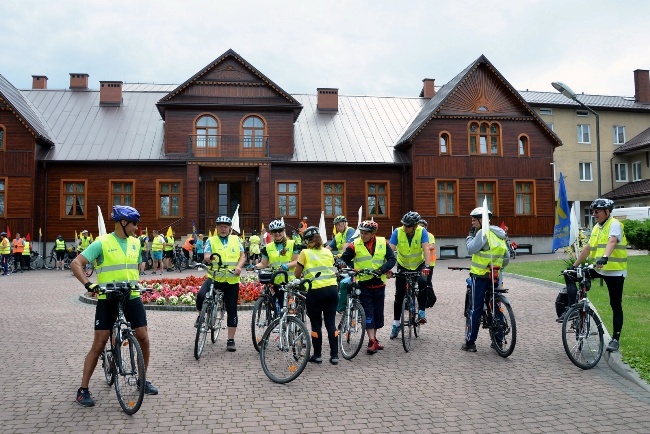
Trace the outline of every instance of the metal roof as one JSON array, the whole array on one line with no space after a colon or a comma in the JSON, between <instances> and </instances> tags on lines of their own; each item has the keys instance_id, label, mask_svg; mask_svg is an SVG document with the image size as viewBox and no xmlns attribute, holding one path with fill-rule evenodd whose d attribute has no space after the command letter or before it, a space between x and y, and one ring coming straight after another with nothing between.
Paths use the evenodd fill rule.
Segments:
<instances>
[{"instance_id":1,"label":"metal roof","mask_svg":"<svg viewBox=\"0 0 650 434\"><path fill-rule=\"evenodd\" d=\"M123 91L123 103L119 106L99 106L100 92L97 90L69 90L25 90L21 92L46 121L52 136L56 137L55 145L45 157L45 161L137 161L174 159L165 156L162 151L164 140L164 124L156 108L156 102L166 93L150 91Z\"/></svg>"},{"instance_id":2,"label":"metal roof","mask_svg":"<svg viewBox=\"0 0 650 434\"><path fill-rule=\"evenodd\" d=\"M37 138L48 144L54 144L54 141L45 123L41 118L38 111L31 105L29 100L24 97L23 93L14 87L5 77L0 74L0 96L17 116L24 121L27 126Z\"/></svg>"},{"instance_id":3,"label":"metal roof","mask_svg":"<svg viewBox=\"0 0 650 434\"><path fill-rule=\"evenodd\" d=\"M399 135L428 100L423 98L404 98L357 96L339 96L337 112L319 111L317 107L317 95L292 95L304 107L294 126L294 137L295 149L292 162L339 162L362 163L405 163L409 161L404 154L393 149Z\"/></svg>"},{"instance_id":4,"label":"metal roof","mask_svg":"<svg viewBox=\"0 0 650 434\"><path fill-rule=\"evenodd\" d=\"M621 155L638 151L645 150L650 148L650 127L628 141L623 145L615 148L614 153L616 155Z\"/></svg>"},{"instance_id":5,"label":"metal roof","mask_svg":"<svg viewBox=\"0 0 650 434\"><path fill-rule=\"evenodd\" d=\"M592 108L623 110L646 111L650 112L650 104L637 102L635 101L634 97L614 96L580 94L576 96L582 103ZM578 109L582 107L578 103L558 92L519 91L520 95L525 99L527 103L537 106L549 105L550 106L565 106Z\"/></svg>"}]
</instances>

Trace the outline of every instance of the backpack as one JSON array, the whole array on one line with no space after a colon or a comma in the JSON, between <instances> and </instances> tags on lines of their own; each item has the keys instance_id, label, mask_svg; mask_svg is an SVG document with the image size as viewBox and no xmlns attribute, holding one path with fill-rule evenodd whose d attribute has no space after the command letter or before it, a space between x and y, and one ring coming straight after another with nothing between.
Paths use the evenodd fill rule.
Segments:
<instances>
[{"instance_id":1,"label":"backpack","mask_svg":"<svg viewBox=\"0 0 650 434\"><path fill-rule=\"evenodd\" d=\"M437 298L433 289L432 286L427 285L425 292L426 291L427 298L425 306L426 308L430 308L434 306L437 300Z\"/></svg>"}]
</instances>

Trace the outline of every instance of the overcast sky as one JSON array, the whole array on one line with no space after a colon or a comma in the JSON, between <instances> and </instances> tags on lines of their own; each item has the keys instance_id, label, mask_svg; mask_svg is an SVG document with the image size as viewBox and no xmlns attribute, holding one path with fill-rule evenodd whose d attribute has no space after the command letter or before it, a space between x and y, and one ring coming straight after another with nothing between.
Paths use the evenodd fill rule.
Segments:
<instances>
[{"instance_id":1,"label":"overcast sky","mask_svg":"<svg viewBox=\"0 0 650 434\"><path fill-rule=\"evenodd\" d=\"M21 90L31 88L31 75L47 75L49 89L69 87L69 73L89 73L90 87L97 89L99 80L176 84L183 82L231 48L290 94L315 93L317 87L336 87L343 95L418 96L424 78L435 78L437 86L446 83L483 53L517 90L553 91L551 81L563 81L578 93L634 96L633 70L650 68L650 32L647 25L650 12L649 0L401 0L356 1L352 0L110 0L1 0L0 5L0 73Z\"/></svg>"}]
</instances>

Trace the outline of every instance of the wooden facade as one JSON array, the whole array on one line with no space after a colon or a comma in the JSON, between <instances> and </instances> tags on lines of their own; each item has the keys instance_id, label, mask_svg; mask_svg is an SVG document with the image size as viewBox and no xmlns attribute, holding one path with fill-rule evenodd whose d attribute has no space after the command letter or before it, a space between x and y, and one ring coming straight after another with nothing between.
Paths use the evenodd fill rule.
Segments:
<instances>
[{"instance_id":1,"label":"wooden facade","mask_svg":"<svg viewBox=\"0 0 650 434\"><path fill-rule=\"evenodd\" d=\"M381 235L388 236L406 211L416 210L430 222L429 230L438 238L463 239L469 225L467 216L479 200L479 184L493 185L495 222L506 221L513 235L550 238L553 230L554 206L552 155L559 143L516 92L483 56L440 96L438 105L424 105L418 116L424 120L415 133L395 146L395 161L368 165L365 161L299 161L295 156L294 125L303 107L293 98L231 50L158 101L157 110L164 122L164 142L160 160L54 161L46 159L46 147L7 105L0 107L0 126L6 129L4 147L0 152L0 179L5 181L5 215L0 215L0 227L10 227L12 232L31 233L33 239L41 227L48 242L61 233L67 240L85 228L96 233L98 204L110 228L110 209L116 196L114 189L127 188L128 203L141 210L141 229L164 229L170 225L180 234L191 233L193 225L201 232L214 231L214 219L225 212L230 216L238 204L241 227L248 234L275 218L284 217L286 224L296 226L304 214L314 226L325 209L328 228L334 216L343 212L354 225L359 207L363 207L363 218L378 221ZM494 153L471 152L471 123L498 126L498 150ZM517 212L517 182L533 185L531 213ZM440 212L441 187L446 180L454 185L453 205ZM82 183L84 204L66 197L66 183ZM245 122L253 116L260 125L254 146L245 129ZM287 186L295 189L296 208L284 208L282 200L292 200L281 191ZM382 206L369 211L369 201L379 201L373 190L380 189ZM203 131L198 123L205 116L211 128ZM527 146L523 156L520 150L520 138L524 136ZM446 149L440 148L444 134ZM328 187L337 190L328 196Z\"/></svg>"}]
</instances>

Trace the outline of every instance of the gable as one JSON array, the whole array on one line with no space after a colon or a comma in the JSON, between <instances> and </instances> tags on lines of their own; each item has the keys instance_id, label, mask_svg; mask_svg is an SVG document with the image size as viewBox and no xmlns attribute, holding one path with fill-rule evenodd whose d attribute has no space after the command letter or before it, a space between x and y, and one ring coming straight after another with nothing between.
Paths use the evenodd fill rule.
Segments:
<instances>
[{"instance_id":1,"label":"gable","mask_svg":"<svg viewBox=\"0 0 650 434\"><path fill-rule=\"evenodd\" d=\"M189 79L168 94L157 103L158 108L164 120L165 114L165 108L169 106L191 106L204 105L230 107L244 107L248 106L278 108L286 108L294 111L294 121L298 116L302 107L298 101L232 50L228 50Z\"/></svg>"},{"instance_id":2,"label":"gable","mask_svg":"<svg viewBox=\"0 0 650 434\"><path fill-rule=\"evenodd\" d=\"M464 78L455 89L439 107L436 115L441 116L447 115L454 116L462 115L466 116L470 115L486 116L513 117L530 116L530 112L524 104L490 71L485 64L481 64Z\"/></svg>"}]
</instances>

